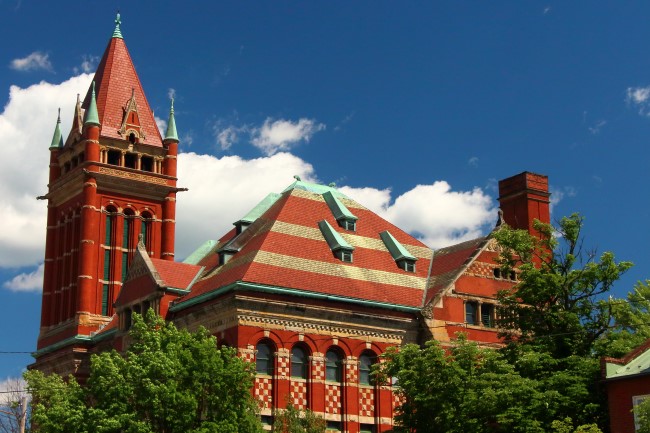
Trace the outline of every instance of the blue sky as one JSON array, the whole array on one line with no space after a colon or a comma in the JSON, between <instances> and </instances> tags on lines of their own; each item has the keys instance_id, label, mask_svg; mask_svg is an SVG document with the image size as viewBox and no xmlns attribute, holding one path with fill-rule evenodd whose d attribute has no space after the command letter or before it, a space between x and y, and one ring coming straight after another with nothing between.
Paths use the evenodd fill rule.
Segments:
<instances>
[{"instance_id":1,"label":"blue sky","mask_svg":"<svg viewBox=\"0 0 650 433\"><path fill-rule=\"evenodd\" d=\"M123 34L151 106L163 126L173 94L182 152L178 184L191 190L178 196L178 257L183 257L203 240L216 237L267 193L281 191L296 174L325 183L335 182L357 200L436 247L487 232L496 220L496 181L527 170L548 175L554 196L553 218L579 211L586 218L585 247L614 251L617 257L637 264L614 289L622 297L637 281L650 277L649 230L650 97L649 4L644 2L412 2L404 5L396 2L122 2L75 1L41 2L0 0L2 50L0 54L0 147L5 152L0 164L0 219L5 226L0 245L0 352L34 350L40 313L39 273L45 232L45 204L33 198L46 192L48 149L56 119L56 107L62 107L64 131L68 131L77 91L83 93L113 31L115 11L121 9ZM31 356L0 353L0 378L19 375Z\"/></svg>"}]
</instances>

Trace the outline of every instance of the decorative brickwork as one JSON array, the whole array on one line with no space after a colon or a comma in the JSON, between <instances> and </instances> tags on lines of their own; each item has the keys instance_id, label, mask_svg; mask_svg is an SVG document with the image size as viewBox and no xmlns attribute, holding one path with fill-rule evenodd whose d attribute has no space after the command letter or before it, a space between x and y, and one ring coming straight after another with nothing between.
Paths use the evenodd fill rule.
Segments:
<instances>
[{"instance_id":1,"label":"decorative brickwork","mask_svg":"<svg viewBox=\"0 0 650 433\"><path fill-rule=\"evenodd\" d=\"M364 387L360 387L359 394L360 399L359 404L359 416L373 417L375 414L375 396L374 389L371 387L362 386Z\"/></svg>"},{"instance_id":2,"label":"decorative brickwork","mask_svg":"<svg viewBox=\"0 0 650 433\"><path fill-rule=\"evenodd\" d=\"M279 349L277 353L275 354L277 358L277 375L278 379L283 380L287 380L290 376L290 357L288 349Z\"/></svg>"},{"instance_id":3,"label":"decorative brickwork","mask_svg":"<svg viewBox=\"0 0 650 433\"><path fill-rule=\"evenodd\" d=\"M313 355L315 356L310 357L311 361L312 371L312 381L318 381L323 382L325 379L325 359L321 353Z\"/></svg>"},{"instance_id":4,"label":"decorative brickwork","mask_svg":"<svg viewBox=\"0 0 650 433\"><path fill-rule=\"evenodd\" d=\"M270 377L261 377L259 376L255 378L255 397L260 401L261 409L273 409L273 400L272 393L273 389L272 380Z\"/></svg>"},{"instance_id":5,"label":"decorative brickwork","mask_svg":"<svg viewBox=\"0 0 650 433\"><path fill-rule=\"evenodd\" d=\"M341 414L341 386L332 384L326 384L325 389L325 413L328 414L337 415Z\"/></svg>"},{"instance_id":6,"label":"decorative brickwork","mask_svg":"<svg viewBox=\"0 0 650 433\"><path fill-rule=\"evenodd\" d=\"M308 404L307 389L307 384L305 380L291 380L291 400L295 408L300 410L304 410L309 408Z\"/></svg>"}]
</instances>

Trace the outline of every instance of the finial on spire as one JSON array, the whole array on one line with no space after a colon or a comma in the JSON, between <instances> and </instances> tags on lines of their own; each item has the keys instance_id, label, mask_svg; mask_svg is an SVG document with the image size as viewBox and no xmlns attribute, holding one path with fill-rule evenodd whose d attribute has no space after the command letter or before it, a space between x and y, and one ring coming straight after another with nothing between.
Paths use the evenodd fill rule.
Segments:
<instances>
[{"instance_id":1,"label":"finial on spire","mask_svg":"<svg viewBox=\"0 0 650 433\"><path fill-rule=\"evenodd\" d=\"M296 175L294 175L293 178L300 182L301 180L300 176Z\"/></svg>"},{"instance_id":2,"label":"finial on spire","mask_svg":"<svg viewBox=\"0 0 650 433\"><path fill-rule=\"evenodd\" d=\"M116 25L116 26L113 33L112 38L116 38L123 39L120 28L121 20L120 14L118 9L115 21Z\"/></svg>"},{"instance_id":3,"label":"finial on spire","mask_svg":"<svg viewBox=\"0 0 650 433\"><path fill-rule=\"evenodd\" d=\"M95 81L92 82L92 87L91 100L85 114L84 125L94 125L99 126L100 124L98 116L98 112L97 108L95 90Z\"/></svg>"},{"instance_id":4,"label":"finial on spire","mask_svg":"<svg viewBox=\"0 0 650 433\"><path fill-rule=\"evenodd\" d=\"M50 150L55 149L59 149L63 147L63 143L62 136L60 128L61 119L60 116L60 107L58 110L58 115L55 129L53 137L51 142L50 149Z\"/></svg>"},{"instance_id":5,"label":"finial on spire","mask_svg":"<svg viewBox=\"0 0 650 433\"><path fill-rule=\"evenodd\" d=\"M175 121L173 103L175 99L171 98L171 104L169 117L168 121L167 128L164 139L164 141L171 140L178 142L179 141L176 128Z\"/></svg>"}]
</instances>

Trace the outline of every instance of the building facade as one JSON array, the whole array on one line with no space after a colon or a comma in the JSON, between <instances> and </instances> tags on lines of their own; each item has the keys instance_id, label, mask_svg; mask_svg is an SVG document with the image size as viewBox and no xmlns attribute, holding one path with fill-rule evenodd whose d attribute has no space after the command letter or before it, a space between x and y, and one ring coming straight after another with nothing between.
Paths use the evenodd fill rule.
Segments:
<instances>
[{"instance_id":1,"label":"building facade","mask_svg":"<svg viewBox=\"0 0 650 433\"><path fill-rule=\"evenodd\" d=\"M496 292L516 285L516 272L503 272L494 261L499 251L490 235L437 250L433 249L332 187L295 179L284 191L271 193L221 237L207 241L182 262L174 261L174 242L178 140L172 106L165 136L161 137L122 36L119 18L84 101L77 101L73 126L65 141L57 123L50 151L47 234L41 326L34 367L47 372L73 373L82 379L87 375L90 354L109 348L122 349L127 343L132 314L152 308L164 318L189 329L205 326L223 344L238 348L239 355L255 363L257 372L253 394L259 399L263 423L271 423L273 411L290 403L301 409L309 408L326 419L330 429L351 432L391 430L396 401L390 384L373 384L369 377L370 367L388 347L435 339L448 344L461 331L471 340L490 346L499 343L496 326ZM499 183L501 213L495 231L503 221L516 228L531 230L533 218L549 223L548 178L526 171Z\"/></svg>"}]
</instances>

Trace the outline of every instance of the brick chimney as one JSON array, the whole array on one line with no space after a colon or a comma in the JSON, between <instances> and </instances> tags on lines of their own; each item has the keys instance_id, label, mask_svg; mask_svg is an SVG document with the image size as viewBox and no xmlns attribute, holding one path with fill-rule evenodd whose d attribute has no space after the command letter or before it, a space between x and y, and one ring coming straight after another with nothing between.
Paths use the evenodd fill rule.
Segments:
<instances>
[{"instance_id":1,"label":"brick chimney","mask_svg":"<svg viewBox=\"0 0 650 433\"><path fill-rule=\"evenodd\" d=\"M509 178L499 181L499 198L498 198L503 215L504 221L510 226L517 229L524 229L535 236L536 232L533 228L533 220L537 219L545 223L550 223L550 194L548 188L548 176L527 172L523 172Z\"/></svg>"}]
</instances>

